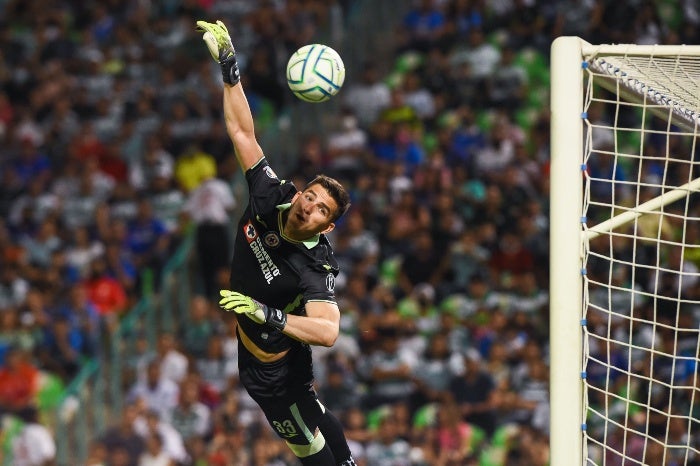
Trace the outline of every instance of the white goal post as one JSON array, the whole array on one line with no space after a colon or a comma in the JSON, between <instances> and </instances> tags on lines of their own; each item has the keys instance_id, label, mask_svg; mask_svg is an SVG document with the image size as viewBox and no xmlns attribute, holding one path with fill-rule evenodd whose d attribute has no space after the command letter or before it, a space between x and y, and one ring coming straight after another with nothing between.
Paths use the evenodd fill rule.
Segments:
<instances>
[{"instance_id":1,"label":"white goal post","mask_svg":"<svg viewBox=\"0 0 700 466\"><path fill-rule=\"evenodd\" d=\"M700 227L700 148L696 146L700 132L700 46L593 45L577 37L559 37L551 47L550 346L551 466L628 465L700 465Z\"/></svg>"}]
</instances>

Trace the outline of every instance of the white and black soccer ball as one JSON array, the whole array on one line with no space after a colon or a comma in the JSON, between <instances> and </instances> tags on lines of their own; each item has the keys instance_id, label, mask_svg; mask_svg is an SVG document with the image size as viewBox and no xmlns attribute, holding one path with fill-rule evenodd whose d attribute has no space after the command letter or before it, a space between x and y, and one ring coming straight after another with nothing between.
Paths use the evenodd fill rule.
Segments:
<instances>
[{"instance_id":1,"label":"white and black soccer ball","mask_svg":"<svg viewBox=\"0 0 700 466\"><path fill-rule=\"evenodd\" d=\"M302 47L292 54L288 62L286 70L287 83L292 92L303 101L316 103L326 101L338 93L342 86L345 78L345 67L339 54L333 48L320 44L310 44Z\"/></svg>"}]
</instances>

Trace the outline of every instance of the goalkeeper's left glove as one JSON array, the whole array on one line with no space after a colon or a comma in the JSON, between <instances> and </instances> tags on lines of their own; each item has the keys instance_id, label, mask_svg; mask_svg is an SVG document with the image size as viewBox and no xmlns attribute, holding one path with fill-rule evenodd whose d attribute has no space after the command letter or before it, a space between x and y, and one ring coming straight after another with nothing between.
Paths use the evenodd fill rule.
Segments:
<instances>
[{"instance_id":1,"label":"goalkeeper's left glove","mask_svg":"<svg viewBox=\"0 0 700 466\"><path fill-rule=\"evenodd\" d=\"M224 82L233 85L237 84L240 80L240 74L235 55L235 51L228 31L224 23L219 20L214 23L210 23L201 20L197 21L197 30L204 32L203 38L213 58L220 64Z\"/></svg>"},{"instance_id":2,"label":"goalkeeper's left glove","mask_svg":"<svg viewBox=\"0 0 700 466\"><path fill-rule=\"evenodd\" d=\"M245 316L260 324L266 324L282 331L286 325L287 319L286 313L278 309L271 308L264 304L257 301L252 298L237 292L229 290L220 290L220 295L222 298L219 302L220 307L227 311L232 311Z\"/></svg>"}]
</instances>

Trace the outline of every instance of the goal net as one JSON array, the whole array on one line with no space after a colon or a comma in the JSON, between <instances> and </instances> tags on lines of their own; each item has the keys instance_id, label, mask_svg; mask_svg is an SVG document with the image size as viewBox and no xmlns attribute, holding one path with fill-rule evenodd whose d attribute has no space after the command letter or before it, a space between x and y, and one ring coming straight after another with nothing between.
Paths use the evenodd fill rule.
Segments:
<instances>
[{"instance_id":1,"label":"goal net","mask_svg":"<svg viewBox=\"0 0 700 466\"><path fill-rule=\"evenodd\" d=\"M568 465L700 465L700 187L700 153L697 147L700 124L700 46L592 45L576 37L557 38L552 47L551 128L552 133L551 190L550 352L551 356L551 465Z\"/></svg>"}]
</instances>

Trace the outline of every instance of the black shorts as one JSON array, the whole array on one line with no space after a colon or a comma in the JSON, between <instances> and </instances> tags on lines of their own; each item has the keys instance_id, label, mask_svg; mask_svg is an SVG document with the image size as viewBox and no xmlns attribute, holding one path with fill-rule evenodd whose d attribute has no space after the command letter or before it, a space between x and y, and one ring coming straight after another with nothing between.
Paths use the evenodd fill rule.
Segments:
<instances>
[{"instance_id":1,"label":"black shorts","mask_svg":"<svg viewBox=\"0 0 700 466\"><path fill-rule=\"evenodd\" d=\"M240 380L252 398L258 403L274 431L283 439L292 444L308 445L312 440L320 418L324 414L324 409L318 400L317 395L313 387L313 372L310 346L306 345L293 345L289 352L280 360L270 363L262 363L248 351L243 344L239 344L239 364Z\"/></svg>"}]
</instances>

